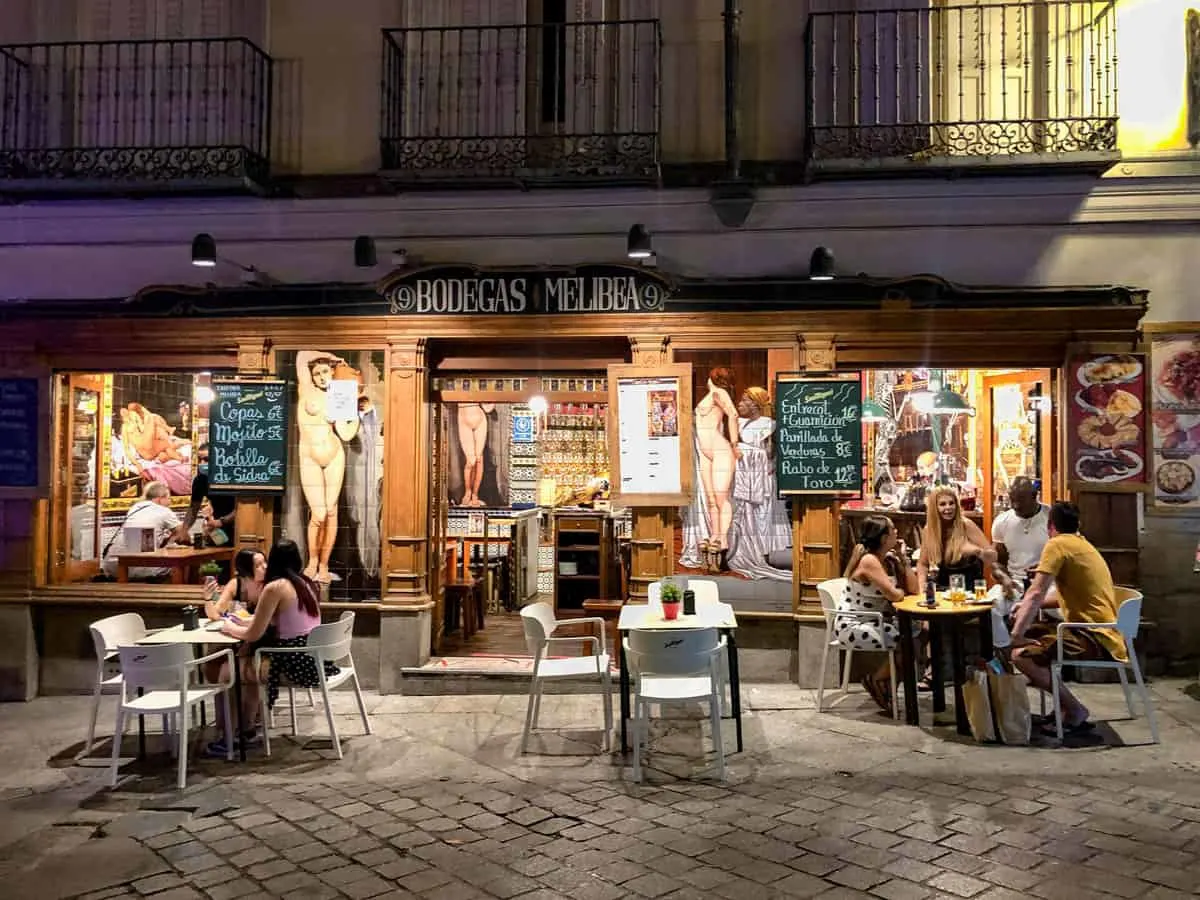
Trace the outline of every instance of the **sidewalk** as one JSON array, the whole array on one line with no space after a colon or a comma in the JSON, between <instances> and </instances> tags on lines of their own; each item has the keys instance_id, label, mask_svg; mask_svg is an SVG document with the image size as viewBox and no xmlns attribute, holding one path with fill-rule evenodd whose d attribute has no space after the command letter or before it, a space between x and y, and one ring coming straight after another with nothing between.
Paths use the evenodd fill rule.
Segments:
<instances>
[{"instance_id":1,"label":"sidewalk","mask_svg":"<svg viewBox=\"0 0 1200 900\"><path fill-rule=\"evenodd\" d=\"M709 742L700 711L656 724L646 784L636 786L619 756L600 753L598 696L552 695L543 700L542 727L527 757L518 755L525 696L368 697L375 734L364 737L347 694L335 698L346 758L336 761L326 739L276 739L270 761L255 755L246 766L202 759L191 766L187 792L174 792L170 757L152 753L115 792L101 786L107 770L71 764L86 724L88 697L54 698L0 706L0 895L8 900L68 898L411 897L445 900L481 897L592 900L626 897L672 898L868 897L901 899L925 897L1182 897L1200 894L1200 696L1195 683L1163 680L1152 685L1164 743L1151 747L1145 720L1127 721L1119 686L1084 686L1079 693L1100 720L1103 743L1083 749L978 747L944 727L915 729L883 719L854 696L826 715L814 713L811 693L785 685L746 685L745 753L729 755L727 784L707 778L701 757ZM325 729L302 708L301 733ZM111 729L112 701L105 701L100 731Z\"/></svg>"}]
</instances>

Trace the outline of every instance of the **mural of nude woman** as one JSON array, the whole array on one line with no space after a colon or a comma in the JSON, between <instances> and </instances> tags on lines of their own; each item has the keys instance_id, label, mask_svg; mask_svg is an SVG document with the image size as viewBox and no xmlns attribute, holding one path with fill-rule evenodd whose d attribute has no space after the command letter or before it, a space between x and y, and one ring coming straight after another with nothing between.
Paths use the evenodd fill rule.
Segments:
<instances>
[{"instance_id":1,"label":"mural of nude woman","mask_svg":"<svg viewBox=\"0 0 1200 900\"><path fill-rule=\"evenodd\" d=\"M463 479L464 483L464 493L459 506L483 507L485 504L478 495L483 480L484 460L488 426L487 415L495 408L495 404L487 403L459 403L457 410L457 423L459 440L464 459Z\"/></svg>"},{"instance_id":2,"label":"mural of nude woman","mask_svg":"<svg viewBox=\"0 0 1200 900\"><path fill-rule=\"evenodd\" d=\"M329 571L329 561L337 538L338 504L345 476L346 460L343 442L353 440L358 431L359 418L330 422L327 417L327 391L337 369L350 367L345 361L331 353L320 351L299 351L296 357L298 392L299 462L301 487L309 508L307 535L308 554L305 575L319 582L328 583L337 578Z\"/></svg>"},{"instance_id":3,"label":"mural of nude woman","mask_svg":"<svg viewBox=\"0 0 1200 900\"><path fill-rule=\"evenodd\" d=\"M741 455L738 446L738 416L732 397L735 391L733 375L726 367L716 367L711 370L707 383L707 392L694 409L694 424L699 452L698 461L704 502L707 513L709 536L699 547L709 571L721 571L723 554L728 550L728 535L733 519L732 489L736 464Z\"/></svg>"}]
</instances>

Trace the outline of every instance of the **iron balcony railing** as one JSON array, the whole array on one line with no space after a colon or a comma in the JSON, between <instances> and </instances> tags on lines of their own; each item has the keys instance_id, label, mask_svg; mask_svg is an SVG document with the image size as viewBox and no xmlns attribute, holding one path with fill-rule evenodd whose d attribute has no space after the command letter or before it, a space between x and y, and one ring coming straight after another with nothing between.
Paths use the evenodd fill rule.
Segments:
<instances>
[{"instance_id":1,"label":"iron balcony railing","mask_svg":"<svg viewBox=\"0 0 1200 900\"><path fill-rule=\"evenodd\" d=\"M1040 0L1025 2L818 13L811 15L807 36L807 157L810 164L877 164L890 161L961 165L1086 154L1115 155L1117 146L1117 52L1115 4L1107 0Z\"/></svg>"},{"instance_id":2,"label":"iron balcony railing","mask_svg":"<svg viewBox=\"0 0 1200 900\"><path fill-rule=\"evenodd\" d=\"M269 172L272 65L270 57L247 39L214 39L101 41L16 44L0 47L0 191L18 182L35 187L54 183L66 190L83 183L117 187L134 183L190 184L199 187L238 182L265 183Z\"/></svg>"},{"instance_id":3,"label":"iron balcony railing","mask_svg":"<svg viewBox=\"0 0 1200 900\"><path fill-rule=\"evenodd\" d=\"M625 20L553 24L385 29L382 95L381 160L388 177L398 181L567 180L653 181L659 176L661 96L660 92L661 36L658 20Z\"/></svg>"}]
</instances>

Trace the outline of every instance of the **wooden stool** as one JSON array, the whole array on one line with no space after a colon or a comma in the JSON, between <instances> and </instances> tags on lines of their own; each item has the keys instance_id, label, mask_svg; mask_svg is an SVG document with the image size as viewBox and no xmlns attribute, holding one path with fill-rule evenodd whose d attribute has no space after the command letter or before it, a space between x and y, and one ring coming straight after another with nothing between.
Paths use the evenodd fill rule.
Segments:
<instances>
[{"instance_id":1,"label":"wooden stool","mask_svg":"<svg viewBox=\"0 0 1200 900\"><path fill-rule=\"evenodd\" d=\"M605 634L609 654L612 659L619 659L619 635L617 629L618 621L623 604L620 600L589 599L584 601L583 608L587 614L601 617L605 623Z\"/></svg>"}]
</instances>

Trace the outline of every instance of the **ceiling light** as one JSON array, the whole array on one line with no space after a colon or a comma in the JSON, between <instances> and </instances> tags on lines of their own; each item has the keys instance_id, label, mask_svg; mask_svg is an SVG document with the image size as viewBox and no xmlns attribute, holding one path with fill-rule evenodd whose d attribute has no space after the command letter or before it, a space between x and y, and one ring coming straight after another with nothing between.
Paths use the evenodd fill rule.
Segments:
<instances>
[{"instance_id":1,"label":"ceiling light","mask_svg":"<svg viewBox=\"0 0 1200 900\"><path fill-rule=\"evenodd\" d=\"M194 399L197 405L209 405L215 400L215 392L211 387L204 385L200 385L195 388L194 393Z\"/></svg>"},{"instance_id":2,"label":"ceiling light","mask_svg":"<svg viewBox=\"0 0 1200 900\"><path fill-rule=\"evenodd\" d=\"M820 245L813 251L810 261L810 280L819 281L833 280L835 276L834 257L832 250Z\"/></svg>"},{"instance_id":3,"label":"ceiling light","mask_svg":"<svg viewBox=\"0 0 1200 900\"><path fill-rule=\"evenodd\" d=\"M527 404L530 410L534 415L539 416L544 415L548 409L548 403L545 397L541 395L535 395L530 397Z\"/></svg>"},{"instance_id":4,"label":"ceiling light","mask_svg":"<svg viewBox=\"0 0 1200 900\"><path fill-rule=\"evenodd\" d=\"M193 238L191 249L191 264L198 267L215 267L217 262L217 252L214 238L208 233L199 233Z\"/></svg>"},{"instance_id":5,"label":"ceiling light","mask_svg":"<svg viewBox=\"0 0 1200 900\"><path fill-rule=\"evenodd\" d=\"M961 414L974 415L975 412L962 395L950 389L944 389L934 393L930 411L936 414L956 415Z\"/></svg>"},{"instance_id":6,"label":"ceiling light","mask_svg":"<svg viewBox=\"0 0 1200 900\"><path fill-rule=\"evenodd\" d=\"M635 224L629 229L627 240L627 256L632 259L648 259L652 254L652 244L650 235L642 224Z\"/></svg>"},{"instance_id":7,"label":"ceiling light","mask_svg":"<svg viewBox=\"0 0 1200 900\"><path fill-rule=\"evenodd\" d=\"M374 240L370 236L362 235L355 238L353 247L355 267L366 268L374 267L377 263L377 254Z\"/></svg>"},{"instance_id":8,"label":"ceiling light","mask_svg":"<svg viewBox=\"0 0 1200 900\"><path fill-rule=\"evenodd\" d=\"M883 405L872 399L865 399L862 404L862 412L861 421L868 423L878 423L890 421L890 417Z\"/></svg>"}]
</instances>

